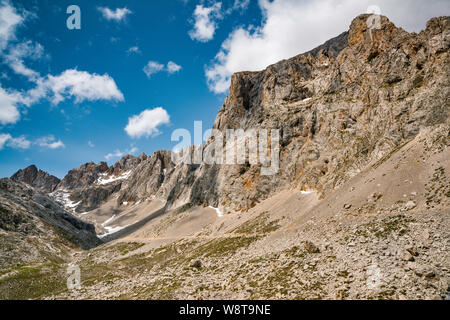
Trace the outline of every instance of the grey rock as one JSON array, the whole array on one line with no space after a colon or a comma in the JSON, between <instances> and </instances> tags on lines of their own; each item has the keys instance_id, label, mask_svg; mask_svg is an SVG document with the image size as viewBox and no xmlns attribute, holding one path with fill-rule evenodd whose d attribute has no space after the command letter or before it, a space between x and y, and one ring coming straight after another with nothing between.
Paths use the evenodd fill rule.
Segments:
<instances>
[{"instance_id":1,"label":"grey rock","mask_svg":"<svg viewBox=\"0 0 450 320\"><path fill-rule=\"evenodd\" d=\"M57 186L60 182L60 179L47 173L43 171L38 169L34 164L24 169L17 171L10 179L17 182L22 182L27 184L37 189L47 193L53 192Z\"/></svg>"}]
</instances>

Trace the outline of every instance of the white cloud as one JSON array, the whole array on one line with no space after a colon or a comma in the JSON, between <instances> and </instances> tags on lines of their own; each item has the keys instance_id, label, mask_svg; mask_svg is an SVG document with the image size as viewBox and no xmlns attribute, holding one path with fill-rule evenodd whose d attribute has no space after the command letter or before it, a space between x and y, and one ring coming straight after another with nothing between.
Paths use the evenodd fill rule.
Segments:
<instances>
[{"instance_id":1,"label":"white cloud","mask_svg":"<svg viewBox=\"0 0 450 320\"><path fill-rule=\"evenodd\" d=\"M118 22L125 20L127 15L131 14L133 12L126 8L117 8L114 10L109 9L111 8L103 7L98 7L98 9L102 14L103 17L107 20L112 20Z\"/></svg>"},{"instance_id":2,"label":"white cloud","mask_svg":"<svg viewBox=\"0 0 450 320\"><path fill-rule=\"evenodd\" d=\"M53 135L51 135L37 139L33 142L29 140L23 135L16 138L13 137L9 134L0 134L0 151L6 146L15 149L29 149L32 144L51 149L65 148L64 143L60 140L56 140Z\"/></svg>"},{"instance_id":3,"label":"white cloud","mask_svg":"<svg viewBox=\"0 0 450 320\"><path fill-rule=\"evenodd\" d=\"M162 71L165 71L171 74L175 73L181 70L182 68L181 66L171 61L167 62L167 66L165 66L156 61L149 61L148 63L143 69L144 72L147 76L149 78L153 75Z\"/></svg>"},{"instance_id":4,"label":"white cloud","mask_svg":"<svg viewBox=\"0 0 450 320\"><path fill-rule=\"evenodd\" d=\"M175 73L181 70L182 68L181 66L171 61L169 61L167 65L167 70L170 74Z\"/></svg>"},{"instance_id":5,"label":"white cloud","mask_svg":"<svg viewBox=\"0 0 450 320\"><path fill-rule=\"evenodd\" d=\"M15 39L15 31L18 25L19 25L25 20L22 16L18 14L14 7L11 6L8 1L2 1L0 5L0 51L4 50L8 44L9 41Z\"/></svg>"},{"instance_id":6,"label":"white cloud","mask_svg":"<svg viewBox=\"0 0 450 320\"><path fill-rule=\"evenodd\" d=\"M233 8L231 9L236 10L243 10L247 9L250 2L250 0L235 0L234 3Z\"/></svg>"},{"instance_id":7,"label":"white cloud","mask_svg":"<svg viewBox=\"0 0 450 320\"><path fill-rule=\"evenodd\" d=\"M35 143L41 147L52 149L65 148L65 147L64 143L60 140L58 140L56 141L55 137L53 135L49 135L49 136L37 139Z\"/></svg>"},{"instance_id":8,"label":"white cloud","mask_svg":"<svg viewBox=\"0 0 450 320\"><path fill-rule=\"evenodd\" d=\"M88 141L88 146L92 148L95 147L94 143L92 141Z\"/></svg>"},{"instance_id":9,"label":"white cloud","mask_svg":"<svg viewBox=\"0 0 450 320\"><path fill-rule=\"evenodd\" d=\"M108 161L113 158L118 158L122 157L125 153L120 151L120 150L116 149L118 150L116 150L112 153L108 153L105 157Z\"/></svg>"},{"instance_id":10,"label":"white cloud","mask_svg":"<svg viewBox=\"0 0 450 320\"><path fill-rule=\"evenodd\" d=\"M127 54L133 54L131 53L137 54L141 54L141 51L138 46L132 46L134 47L130 47L127 51Z\"/></svg>"},{"instance_id":11,"label":"white cloud","mask_svg":"<svg viewBox=\"0 0 450 320\"><path fill-rule=\"evenodd\" d=\"M7 140L6 145L11 148L16 149L28 149L32 143L24 137L23 135L16 138L11 137Z\"/></svg>"},{"instance_id":12,"label":"white cloud","mask_svg":"<svg viewBox=\"0 0 450 320\"><path fill-rule=\"evenodd\" d=\"M366 12L368 7L373 4L373 0L320 0L316 1L308 0L303 1L293 0L260 0L259 4L263 13L263 21L260 27L249 26L235 29L223 43L211 66L206 69L207 82L210 89L217 93L227 92L230 82L230 76L234 73L240 71L259 71L276 62L310 50L342 32L347 30L353 18L358 15ZM398 25L409 31L419 31L424 28L427 20L435 16L448 15L450 11L450 2L446 0L423 1L419 0L410 0L407 4L403 1L379 0L377 4L381 9L381 13Z\"/></svg>"},{"instance_id":13,"label":"white cloud","mask_svg":"<svg viewBox=\"0 0 450 320\"><path fill-rule=\"evenodd\" d=\"M161 71L164 69L164 65L161 64L155 61L149 61L147 65L145 66L143 70L149 79L151 76L152 75Z\"/></svg>"},{"instance_id":14,"label":"white cloud","mask_svg":"<svg viewBox=\"0 0 450 320\"><path fill-rule=\"evenodd\" d=\"M207 42L213 39L217 25L217 20L222 18L221 10L222 4L220 1L209 7L205 7L202 5L197 5L195 10L193 14L194 21L193 25L193 29L188 32L192 40L196 40L202 42Z\"/></svg>"},{"instance_id":15,"label":"white cloud","mask_svg":"<svg viewBox=\"0 0 450 320\"><path fill-rule=\"evenodd\" d=\"M158 135L160 132L158 128L161 125L170 123L170 117L166 110L160 107L153 109L147 109L142 112L138 115L134 115L128 119L128 123L125 130L129 136L133 138L148 137Z\"/></svg>"},{"instance_id":16,"label":"white cloud","mask_svg":"<svg viewBox=\"0 0 450 320\"><path fill-rule=\"evenodd\" d=\"M118 101L124 101L124 96L118 88L114 80L107 74L103 75L92 74L84 71L80 71L73 69L64 71L61 75L55 76L49 75L45 78L39 77L33 80L36 85L35 87L25 92L19 92L3 89L0 85L0 124L16 123L20 118L19 105L30 106L36 103L43 98L48 98L56 105L68 98L75 97L75 103L79 103L86 100L91 101L101 100Z\"/></svg>"},{"instance_id":17,"label":"white cloud","mask_svg":"<svg viewBox=\"0 0 450 320\"><path fill-rule=\"evenodd\" d=\"M9 51L4 58L6 64L17 74L22 75L26 77L31 81L35 81L39 77L40 77L39 73L29 68L24 65L24 59L27 58L34 60L40 59L43 55L44 51L43 46L38 43L34 43L31 41L25 41L27 42L20 43L12 47Z\"/></svg>"},{"instance_id":18,"label":"white cloud","mask_svg":"<svg viewBox=\"0 0 450 320\"><path fill-rule=\"evenodd\" d=\"M7 91L0 86L0 124L4 124L3 125L11 123L16 123L20 118L20 114L17 105L20 101L20 97L16 93L12 93Z\"/></svg>"},{"instance_id":19,"label":"white cloud","mask_svg":"<svg viewBox=\"0 0 450 320\"><path fill-rule=\"evenodd\" d=\"M131 154L132 155L137 153L138 152L138 148L134 147L131 147L130 149L123 151L119 151L121 150L117 149L113 152L112 153L108 153L105 157L105 159L109 161L110 160L114 158L120 158L127 154Z\"/></svg>"},{"instance_id":20,"label":"white cloud","mask_svg":"<svg viewBox=\"0 0 450 320\"><path fill-rule=\"evenodd\" d=\"M12 138L10 134L0 134L0 149L1 151L4 147L7 141Z\"/></svg>"},{"instance_id":21,"label":"white cloud","mask_svg":"<svg viewBox=\"0 0 450 320\"><path fill-rule=\"evenodd\" d=\"M58 76L49 75L46 77L41 77L37 71L31 69L26 66L24 60L29 59L35 60L44 57L44 49L39 43L35 43L29 40L15 43L10 43L16 40L15 34L17 26L21 25L29 13L25 11L20 15L8 0L0 2L0 60L7 65L17 74L25 76L30 82L35 83L35 87L25 92L19 92L9 89L4 89L0 84L0 124L16 123L20 118L19 105L30 106L43 98L49 98L55 105L68 97L75 97L75 103L81 102L85 100L105 100L124 101L123 95L117 87L115 82L110 76L106 74L102 76L81 71L73 70L67 70ZM53 94L52 98L49 94Z\"/></svg>"},{"instance_id":22,"label":"white cloud","mask_svg":"<svg viewBox=\"0 0 450 320\"><path fill-rule=\"evenodd\" d=\"M64 71L61 75L57 76L49 75L44 85L54 94L52 101L55 105L64 100L64 96L68 96L75 97L75 102L79 103L85 100L91 101L101 100L124 101L124 97L118 88L114 80L107 74L103 75L91 74L84 71L79 71L74 69Z\"/></svg>"},{"instance_id":23,"label":"white cloud","mask_svg":"<svg viewBox=\"0 0 450 320\"><path fill-rule=\"evenodd\" d=\"M130 154L136 154L138 152L138 148L136 147L131 147L133 148L129 149L127 153Z\"/></svg>"}]
</instances>

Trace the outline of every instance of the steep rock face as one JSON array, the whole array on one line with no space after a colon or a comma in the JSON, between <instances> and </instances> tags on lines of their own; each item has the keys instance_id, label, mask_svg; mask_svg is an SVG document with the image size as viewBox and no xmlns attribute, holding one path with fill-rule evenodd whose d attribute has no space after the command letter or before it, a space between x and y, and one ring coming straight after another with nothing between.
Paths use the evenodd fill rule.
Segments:
<instances>
[{"instance_id":1,"label":"steep rock face","mask_svg":"<svg viewBox=\"0 0 450 320\"><path fill-rule=\"evenodd\" d=\"M175 182L168 183L168 181L173 175L173 170L175 166L171 159L171 152L167 151L157 151L150 157L141 155L140 157L142 160L134 169L131 175L122 188L118 198L118 202L129 201L135 202L140 200L144 200L158 194L160 198L167 198L167 194Z\"/></svg>"},{"instance_id":2,"label":"steep rock face","mask_svg":"<svg viewBox=\"0 0 450 320\"><path fill-rule=\"evenodd\" d=\"M119 176L137 167L138 165L142 160L147 158L147 154L146 156L145 153L141 153L140 157L135 157L131 155L126 155L107 170L106 173L109 175Z\"/></svg>"},{"instance_id":3,"label":"steep rock face","mask_svg":"<svg viewBox=\"0 0 450 320\"><path fill-rule=\"evenodd\" d=\"M69 190L88 186L94 183L99 177L103 173L107 172L109 168L106 162L102 162L98 164L91 162L83 165L76 169L69 171L67 175L63 179L56 189Z\"/></svg>"},{"instance_id":4,"label":"steep rock face","mask_svg":"<svg viewBox=\"0 0 450 320\"><path fill-rule=\"evenodd\" d=\"M313 189L324 195L371 164L376 162L418 134L423 127L449 122L449 92L450 66L449 52L450 36L450 17L433 18L429 21L425 30L418 34L408 33L392 24L386 17L381 17L381 29L368 29L366 25L367 15L361 15L352 22L348 34L344 33L315 50L275 64L260 72L241 72L233 75L229 94L215 121L214 127L223 132L227 129L280 129L280 169L275 176L260 176L260 165L201 165L197 168L192 165L183 180L170 194L169 203L176 204L180 198L198 204L207 204L237 210L246 210L271 194L284 188Z\"/></svg>"},{"instance_id":5,"label":"steep rock face","mask_svg":"<svg viewBox=\"0 0 450 320\"><path fill-rule=\"evenodd\" d=\"M47 173L43 171L38 169L34 164L30 166L17 172L10 179L17 182L22 182L27 184L41 191L49 193L54 191L56 187L60 182L60 179Z\"/></svg>"},{"instance_id":6,"label":"steep rock face","mask_svg":"<svg viewBox=\"0 0 450 320\"><path fill-rule=\"evenodd\" d=\"M140 163L147 160L149 158L144 152L138 157L127 155L110 167L104 162L97 164L91 162L84 165L77 169L71 170L61 182L58 186L58 190L52 196L66 206L68 210L80 213L90 211L95 209L105 202L122 189L123 183L128 180L133 171L138 167Z\"/></svg>"}]
</instances>

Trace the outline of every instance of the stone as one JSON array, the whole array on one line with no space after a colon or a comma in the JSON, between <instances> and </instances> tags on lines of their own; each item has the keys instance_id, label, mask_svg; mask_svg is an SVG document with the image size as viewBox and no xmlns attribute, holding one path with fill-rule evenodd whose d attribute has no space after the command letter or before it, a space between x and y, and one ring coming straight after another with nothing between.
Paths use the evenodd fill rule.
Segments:
<instances>
[{"instance_id":1,"label":"stone","mask_svg":"<svg viewBox=\"0 0 450 320\"><path fill-rule=\"evenodd\" d=\"M406 246L406 251L410 253L411 255L415 257L419 255L419 253L418 249L414 246L408 246L407 248Z\"/></svg>"},{"instance_id":2,"label":"stone","mask_svg":"<svg viewBox=\"0 0 450 320\"><path fill-rule=\"evenodd\" d=\"M202 264L200 260L197 260L191 264L191 267L198 269L201 269L202 268Z\"/></svg>"},{"instance_id":3,"label":"stone","mask_svg":"<svg viewBox=\"0 0 450 320\"><path fill-rule=\"evenodd\" d=\"M410 252L406 251L403 255L403 258L401 258L405 261L411 261L411 262L415 261L414 257Z\"/></svg>"},{"instance_id":4,"label":"stone","mask_svg":"<svg viewBox=\"0 0 450 320\"><path fill-rule=\"evenodd\" d=\"M306 241L304 244L304 246L305 250L309 253L320 253L320 249L313 243L310 241Z\"/></svg>"},{"instance_id":5,"label":"stone","mask_svg":"<svg viewBox=\"0 0 450 320\"><path fill-rule=\"evenodd\" d=\"M416 203L413 201L411 200L407 202L404 206L404 210L408 211L414 209L416 207Z\"/></svg>"},{"instance_id":6,"label":"stone","mask_svg":"<svg viewBox=\"0 0 450 320\"><path fill-rule=\"evenodd\" d=\"M344 209L348 210L349 209L353 206L350 204L344 204Z\"/></svg>"}]
</instances>

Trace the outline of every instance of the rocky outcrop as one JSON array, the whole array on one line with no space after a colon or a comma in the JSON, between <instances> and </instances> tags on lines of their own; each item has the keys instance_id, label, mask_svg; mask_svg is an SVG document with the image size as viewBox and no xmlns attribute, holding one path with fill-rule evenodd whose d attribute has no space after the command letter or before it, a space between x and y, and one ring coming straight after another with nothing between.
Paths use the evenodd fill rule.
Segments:
<instances>
[{"instance_id":1,"label":"rocky outcrop","mask_svg":"<svg viewBox=\"0 0 450 320\"><path fill-rule=\"evenodd\" d=\"M67 190L71 190L79 188L86 187L94 183L99 177L103 173L108 172L109 168L106 162L101 162L97 164L93 162L84 164L76 169L70 170L57 187L57 189Z\"/></svg>"},{"instance_id":2,"label":"rocky outcrop","mask_svg":"<svg viewBox=\"0 0 450 320\"><path fill-rule=\"evenodd\" d=\"M119 176L137 167L141 161L145 160L148 156L144 153L142 153L139 157L135 157L131 155L126 155L107 170L106 173L109 175Z\"/></svg>"},{"instance_id":3,"label":"rocky outcrop","mask_svg":"<svg viewBox=\"0 0 450 320\"><path fill-rule=\"evenodd\" d=\"M422 128L449 122L450 38L450 17L433 18L428 22L425 30L418 34L410 33L398 28L385 17L381 17L381 29L368 29L366 22L368 15L361 15L352 22L348 33L343 34L312 51L275 64L260 72L239 72L233 76L229 94L217 116L214 127L224 133L226 129L274 128L281 131L280 169L276 175L264 176L260 174L261 165L203 165L184 170L188 173L171 193L168 201L176 204L181 198L196 204L206 204L231 210L246 210L274 192L289 188L318 191L324 196L354 175L376 162L418 134Z\"/></svg>"},{"instance_id":4,"label":"rocky outcrop","mask_svg":"<svg viewBox=\"0 0 450 320\"><path fill-rule=\"evenodd\" d=\"M60 182L60 179L47 173L43 171L38 169L34 164L24 169L17 171L10 179L17 182L22 182L27 184L37 189L47 193L53 192L57 186Z\"/></svg>"},{"instance_id":5,"label":"rocky outcrop","mask_svg":"<svg viewBox=\"0 0 450 320\"><path fill-rule=\"evenodd\" d=\"M13 181L5 178L0 180L0 233L2 237L15 238L8 245L18 245L12 252L2 245L0 252L2 262L6 263L19 260L24 261L44 261L53 254L57 257L63 256L67 246L74 246L86 249L92 248L102 243L96 236L94 226L75 217L45 194L23 183ZM22 251L29 252L20 257ZM34 236L34 241L28 240Z\"/></svg>"},{"instance_id":6,"label":"rocky outcrop","mask_svg":"<svg viewBox=\"0 0 450 320\"><path fill-rule=\"evenodd\" d=\"M171 179L174 175L175 164L171 161L171 152L167 151L157 151L150 157L141 155L140 157L142 160L134 169L122 188L118 197L118 202L136 202L140 200L144 200L153 196L157 196L163 199L167 198L169 193L178 180Z\"/></svg>"},{"instance_id":7,"label":"rocky outcrop","mask_svg":"<svg viewBox=\"0 0 450 320\"><path fill-rule=\"evenodd\" d=\"M94 185L90 187L73 190L70 194L70 200L76 203L75 211L79 213L87 212L95 209L108 200L110 196L121 190L122 185L122 181L117 181L104 185Z\"/></svg>"}]
</instances>

